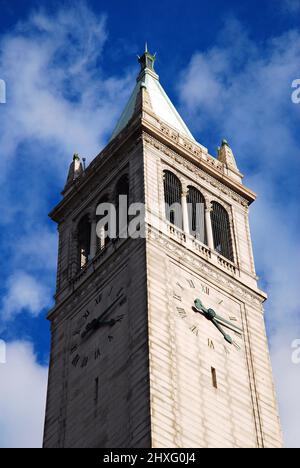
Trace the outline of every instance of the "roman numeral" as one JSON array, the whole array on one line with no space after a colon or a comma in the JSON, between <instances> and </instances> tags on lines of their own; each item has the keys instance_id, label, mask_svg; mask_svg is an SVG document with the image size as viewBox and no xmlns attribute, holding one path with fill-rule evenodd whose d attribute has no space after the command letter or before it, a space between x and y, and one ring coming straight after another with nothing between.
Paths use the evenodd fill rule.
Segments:
<instances>
[{"instance_id":1,"label":"roman numeral","mask_svg":"<svg viewBox=\"0 0 300 468\"><path fill-rule=\"evenodd\" d=\"M70 354L74 354L75 350L76 352L78 348L78 345L74 345L71 349L70 352Z\"/></svg>"},{"instance_id":2,"label":"roman numeral","mask_svg":"<svg viewBox=\"0 0 300 468\"><path fill-rule=\"evenodd\" d=\"M213 350L215 350L214 342L210 339L208 339L208 347Z\"/></svg>"},{"instance_id":3,"label":"roman numeral","mask_svg":"<svg viewBox=\"0 0 300 468\"><path fill-rule=\"evenodd\" d=\"M192 326L191 328L190 326L190 331L197 336L198 336L199 332L199 330L197 326Z\"/></svg>"},{"instance_id":4,"label":"roman numeral","mask_svg":"<svg viewBox=\"0 0 300 468\"><path fill-rule=\"evenodd\" d=\"M100 350L98 347L95 351L94 356L95 356L95 360L99 359L101 356Z\"/></svg>"},{"instance_id":5,"label":"roman numeral","mask_svg":"<svg viewBox=\"0 0 300 468\"><path fill-rule=\"evenodd\" d=\"M90 314L90 313L88 310L84 313L83 317L86 321L87 320Z\"/></svg>"},{"instance_id":6,"label":"roman numeral","mask_svg":"<svg viewBox=\"0 0 300 468\"><path fill-rule=\"evenodd\" d=\"M182 302L182 297L178 295L175 293L174 292L173 297L180 302Z\"/></svg>"},{"instance_id":7,"label":"roman numeral","mask_svg":"<svg viewBox=\"0 0 300 468\"><path fill-rule=\"evenodd\" d=\"M99 305L102 299L102 294L100 294L96 297L95 301L96 305Z\"/></svg>"},{"instance_id":8,"label":"roman numeral","mask_svg":"<svg viewBox=\"0 0 300 468\"><path fill-rule=\"evenodd\" d=\"M177 308L178 314L179 314L181 318L186 318L187 316L187 315L186 311L182 308Z\"/></svg>"},{"instance_id":9,"label":"roman numeral","mask_svg":"<svg viewBox=\"0 0 300 468\"><path fill-rule=\"evenodd\" d=\"M188 285L189 283L190 288L195 289L195 284L193 280L189 279L187 279Z\"/></svg>"},{"instance_id":10,"label":"roman numeral","mask_svg":"<svg viewBox=\"0 0 300 468\"><path fill-rule=\"evenodd\" d=\"M207 295L211 294L210 293L210 291L209 287L206 286L202 284L201 286L202 292L206 294Z\"/></svg>"},{"instance_id":11,"label":"roman numeral","mask_svg":"<svg viewBox=\"0 0 300 468\"><path fill-rule=\"evenodd\" d=\"M232 321L233 321L237 322L237 318L233 316L232 316L228 318Z\"/></svg>"},{"instance_id":12,"label":"roman numeral","mask_svg":"<svg viewBox=\"0 0 300 468\"><path fill-rule=\"evenodd\" d=\"M89 358L87 356L85 357L84 357L82 361L81 368L83 368L87 366Z\"/></svg>"},{"instance_id":13,"label":"roman numeral","mask_svg":"<svg viewBox=\"0 0 300 468\"><path fill-rule=\"evenodd\" d=\"M182 290L184 290L184 287L178 282L175 284Z\"/></svg>"},{"instance_id":14,"label":"roman numeral","mask_svg":"<svg viewBox=\"0 0 300 468\"><path fill-rule=\"evenodd\" d=\"M119 306L120 306L124 305L127 301L127 298L125 297L120 301Z\"/></svg>"},{"instance_id":15,"label":"roman numeral","mask_svg":"<svg viewBox=\"0 0 300 468\"><path fill-rule=\"evenodd\" d=\"M78 353L72 361L72 365L76 368L80 360L80 356Z\"/></svg>"}]
</instances>

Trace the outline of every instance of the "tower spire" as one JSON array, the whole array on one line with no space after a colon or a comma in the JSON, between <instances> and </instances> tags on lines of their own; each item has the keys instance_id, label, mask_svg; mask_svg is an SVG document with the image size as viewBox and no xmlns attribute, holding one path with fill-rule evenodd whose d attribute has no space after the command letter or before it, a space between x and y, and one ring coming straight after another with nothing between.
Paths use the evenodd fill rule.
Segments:
<instances>
[{"instance_id":1,"label":"tower spire","mask_svg":"<svg viewBox=\"0 0 300 468\"><path fill-rule=\"evenodd\" d=\"M141 72L142 72L147 69L148 70L152 70L150 71L155 72L154 67L154 63L156 58L156 54L151 54L148 50L148 45L146 41L145 46L145 50L144 54L140 57L138 59L141 66Z\"/></svg>"}]
</instances>

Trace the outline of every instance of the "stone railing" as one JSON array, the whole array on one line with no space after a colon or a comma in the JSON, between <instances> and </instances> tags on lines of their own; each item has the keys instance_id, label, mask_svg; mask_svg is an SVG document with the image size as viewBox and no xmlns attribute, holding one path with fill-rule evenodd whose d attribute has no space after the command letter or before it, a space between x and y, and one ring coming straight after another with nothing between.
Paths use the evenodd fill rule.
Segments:
<instances>
[{"instance_id":1,"label":"stone railing","mask_svg":"<svg viewBox=\"0 0 300 468\"><path fill-rule=\"evenodd\" d=\"M218 264L230 272L235 275L237 270L237 269L234 263L219 255L217 257Z\"/></svg>"},{"instance_id":2,"label":"stone railing","mask_svg":"<svg viewBox=\"0 0 300 468\"><path fill-rule=\"evenodd\" d=\"M177 226L172 225L168 225L168 231L171 236L176 238L179 242L186 242L186 235L181 229L176 227Z\"/></svg>"},{"instance_id":3,"label":"stone railing","mask_svg":"<svg viewBox=\"0 0 300 468\"><path fill-rule=\"evenodd\" d=\"M211 251L209 248L196 239L194 238L192 241L193 248L198 252L204 256L208 259L211 259L212 256Z\"/></svg>"},{"instance_id":4,"label":"stone railing","mask_svg":"<svg viewBox=\"0 0 300 468\"><path fill-rule=\"evenodd\" d=\"M190 248L195 251L203 257L209 260L212 260L212 252L210 248L204 244L199 241L199 240L192 236L187 234L179 228L173 225L168 224L168 234L174 239L181 243L184 243L187 248Z\"/></svg>"}]
</instances>

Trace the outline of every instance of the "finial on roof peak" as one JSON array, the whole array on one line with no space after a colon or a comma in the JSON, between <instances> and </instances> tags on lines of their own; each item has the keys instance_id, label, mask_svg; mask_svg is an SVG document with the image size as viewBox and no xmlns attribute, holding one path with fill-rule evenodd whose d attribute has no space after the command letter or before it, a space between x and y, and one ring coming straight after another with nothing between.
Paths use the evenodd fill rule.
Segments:
<instances>
[{"instance_id":1,"label":"finial on roof peak","mask_svg":"<svg viewBox=\"0 0 300 468\"><path fill-rule=\"evenodd\" d=\"M156 54L151 54L148 50L148 45L146 41L145 46L145 50L144 54L140 57L138 55L138 60L141 66L141 71L143 71L146 69L150 70L154 72L155 72L154 67L154 63L156 58Z\"/></svg>"}]
</instances>

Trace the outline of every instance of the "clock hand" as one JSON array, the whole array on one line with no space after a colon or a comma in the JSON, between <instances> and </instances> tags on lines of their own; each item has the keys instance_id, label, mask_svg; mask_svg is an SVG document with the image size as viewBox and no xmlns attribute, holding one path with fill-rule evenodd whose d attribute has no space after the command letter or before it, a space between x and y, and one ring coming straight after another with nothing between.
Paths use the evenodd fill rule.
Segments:
<instances>
[{"instance_id":1,"label":"clock hand","mask_svg":"<svg viewBox=\"0 0 300 468\"><path fill-rule=\"evenodd\" d=\"M216 312L212 309L206 309L200 299L196 299L194 302L196 309L196 311L202 313L208 320L212 320L212 318L219 323L224 326L241 335L244 332L238 327L237 327L222 317L216 314Z\"/></svg>"},{"instance_id":2,"label":"clock hand","mask_svg":"<svg viewBox=\"0 0 300 468\"><path fill-rule=\"evenodd\" d=\"M113 326L116 322L112 324L111 324L114 319L108 322L101 324L101 320L103 319L116 303L123 299L123 295L120 295L112 302L98 318L93 320L87 324L84 331L82 332L81 337L83 338L92 330L94 330L103 326L107 326L108 325ZM121 320L116 320L119 321Z\"/></svg>"},{"instance_id":3,"label":"clock hand","mask_svg":"<svg viewBox=\"0 0 300 468\"><path fill-rule=\"evenodd\" d=\"M198 299L196 299L194 303L196 307L193 308L194 311L202 314L205 318L213 323L213 324L223 336L226 341L230 344L235 346L238 349L240 349L239 345L224 331L220 325L220 322L223 321L222 317L219 317L213 309L207 309L203 306L202 302ZM232 325L228 322L230 326ZM225 323L224 326L226 326ZM227 326L229 329L228 325Z\"/></svg>"},{"instance_id":4,"label":"clock hand","mask_svg":"<svg viewBox=\"0 0 300 468\"><path fill-rule=\"evenodd\" d=\"M225 341L232 345L234 343L233 340L230 335L226 334L219 324L215 319L213 319L211 320L214 325L224 337Z\"/></svg>"},{"instance_id":5,"label":"clock hand","mask_svg":"<svg viewBox=\"0 0 300 468\"><path fill-rule=\"evenodd\" d=\"M241 335L242 335L243 331L242 329L234 325L230 322L222 317L216 314L215 319L217 321L222 325Z\"/></svg>"},{"instance_id":6,"label":"clock hand","mask_svg":"<svg viewBox=\"0 0 300 468\"><path fill-rule=\"evenodd\" d=\"M85 330L86 331L82 332L81 337L83 338L90 332L106 326L113 327L117 323L122 321L123 317L124 316L120 316L120 317L106 321L101 322L99 319L95 319L87 325Z\"/></svg>"}]
</instances>

